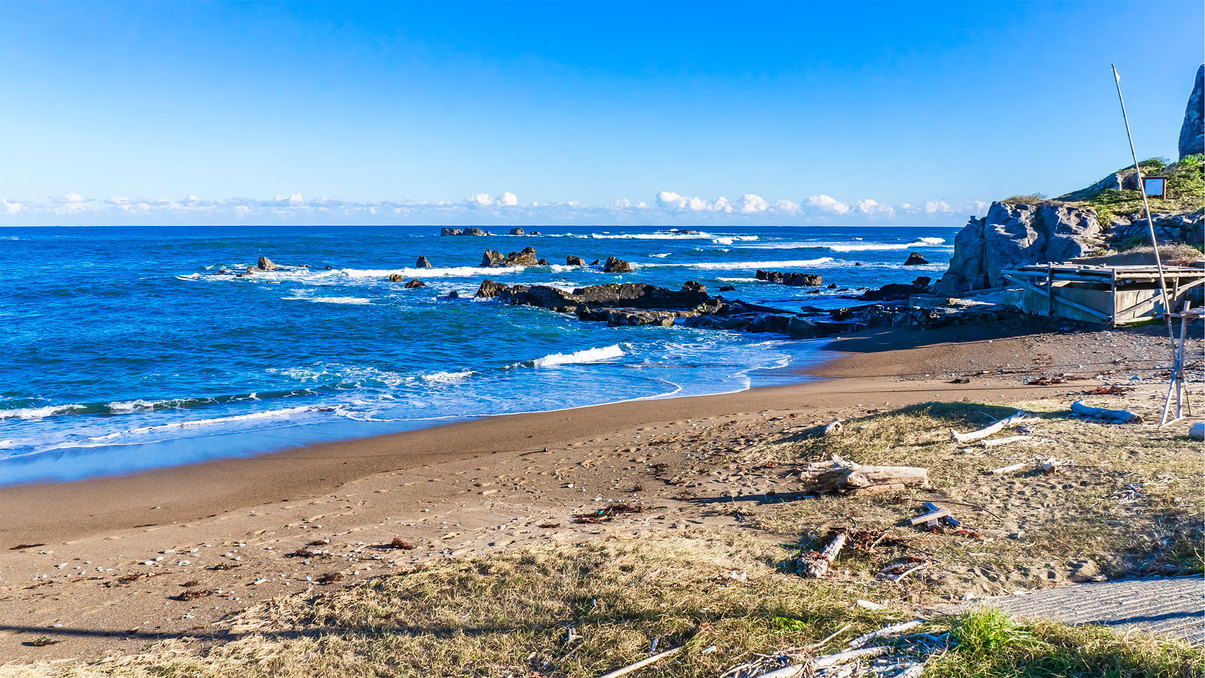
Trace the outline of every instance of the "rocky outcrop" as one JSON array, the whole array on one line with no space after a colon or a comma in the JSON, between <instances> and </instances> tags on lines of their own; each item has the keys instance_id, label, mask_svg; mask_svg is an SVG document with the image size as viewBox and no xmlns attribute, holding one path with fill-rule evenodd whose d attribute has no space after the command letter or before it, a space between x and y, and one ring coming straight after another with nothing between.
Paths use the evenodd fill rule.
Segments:
<instances>
[{"instance_id":1,"label":"rocky outcrop","mask_svg":"<svg viewBox=\"0 0 1205 678\"><path fill-rule=\"evenodd\" d=\"M475 227L469 227L464 229L447 227L442 227L440 234L442 236L483 236L492 235L490 231Z\"/></svg>"},{"instance_id":2,"label":"rocky outcrop","mask_svg":"<svg viewBox=\"0 0 1205 678\"><path fill-rule=\"evenodd\" d=\"M1205 120L1203 116L1205 105L1205 91L1205 65L1201 65L1197 72L1193 89L1188 102L1179 137L1178 151L1181 160L1189 155L1205 153Z\"/></svg>"},{"instance_id":3,"label":"rocky outcrop","mask_svg":"<svg viewBox=\"0 0 1205 678\"><path fill-rule=\"evenodd\" d=\"M629 273L633 271L633 266L629 262L610 255L603 266L603 272L608 273Z\"/></svg>"},{"instance_id":4,"label":"rocky outcrop","mask_svg":"<svg viewBox=\"0 0 1205 678\"><path fill-rule=\"evenodd\" d=\"M923 256L915 252L911 252L904 264L905 266L914 265L924 265L929 263Z\"/></svg>"},{"instance_id":5,"label":"rocky outcrop","mask_svg":"<svg viewBox=\"0 0 1205 678\"><path fill-rule=\"evenodd\" d=\"M475 296L482 298L495 298L510 290L509 285L486 279L481 283Z\"/></svg>"},{"instance_id":6,"label":"rocky outcrop","mask_svg":"<svg viewBox=\"0 0 1205 678\"><path fill-rule=\"evenodd\" d=\"M822 276L814 274L761 270L757 270L755 274L756 279L791 286L814 287L819 287L822 283Z\"/></svg>"},{"instance_id":7,"label":"rocky outcrop","mask_svg":"<svg viewBox=\"0 0 1205 678\"><path fill-rule=\"evenodd\" d=\"M541 258L536 262L540 266L550 266L550 262L546 259Z\"/></svg>"},{"instance_id":8,"label":"rocky outcrop","mask_svg":"<svg viewBox=\"0 0 1205 678\"><path fill-rule=\"evenodd\" d=\"M402 274L398 273L388 275L388 280L391 282L403 282L405 278Z\"/></svg>"},{"instance_id":9,"label":"rocky outcrop","mask_svg":"<svg viewBox=\"0 0 1205 678\"><path fill-rule=\"evenodd\" d=\"M696 281L686 281L682 287L682 291L689 291L706 293L706 286L703 284Z\"/></svg>"},{"instance_id":10,"label":"rocky outcrop","mask_svg":"<svg viewBox=\"0 0 1205 678\"><path fill-rule=\"evenodd\" d=\"M528 247L518 252L511 252L504 256L500 252L488 249L484 252L481 264L481 267L487 267L491 268L521 266L533 266L540 265L534 248Z\"/></svg>"},{"instance_id":11,"label":"rocky outcrop","mask_svg":"<svg viewBox=\"0 0 1205 678\"><path fill-rule=\"evenodd\" d=\"M521 236L525 235L524 229L520 227L516 227L509 230L509 235L516 236Z\"/></svg>"},{"instance_id":12,"label":"rocky outcrop","mask_svg":"<svg viewBox=\"0 0 1205 678\"><path fill-rule=\"evenodd\" d=\"M587 264L583 258L571 255L566 257L566 266L584 266Z\"/></svg>"},{"instance_id":13,"label":"rocky outcrop","mask_svg":"<svg viewBox=\"0 0 1205 678\"><path fill-rule=\"evenodd\" d=\"M1132 167L1114 172L1088 187L1060 196L1057 200L1070 201L1079 201L1089 199L1107 191L1115 192L1125 190L1140 190L1137 172Z\"/></svg>"},{"instance_id":14,"label":"rocky outcrop","mask_svg":"<svg viewBox=\"0 0 1205 678\"><path fill-rule=\"evenodd\" d=\"M416 268L423 269L428 269L432 268L432 265L428 258L424 256L419 256L416 263Z\"/></svg>"},{"instance_id":15,"label":"rocky outcrop","mask_svg":"<svg viewBox=\"0 0 1205 678\"><path fill-rule=\"evenodd\" d=\"M1100 243L1101 229L1094 210L1053 203L1034 205L993 202L985 217L971 220L955 237L955 250L948 269L938 284L938 294L956 296L968 291L1000 286L1004 283L1003 270L1027 264L1066 261L1086 255Z\"/></svg>"},{"instance_id":16,"label":"rocky outcrop","mask_svg":"<svg viewBox=\"0 0 1205 678\"><path fill-rule=\"evenodd\" d=\"M275 271L281 268L265 256L260 256L256 268L261 271Z\"/></svg>"},{"instance_id":17,"label":"rocky outcrop","mask_svg":"<svg viewBox=\"0 0 1205 678\"><path fill-rule=\"evenodd\" d=\"M1159 245L1182 243L1199 247L1205 244L1205 212L1199 210L1190 213L1168 214L1153 213L1152 219ZM1128 216L1114 217L1112 228L1108 238L1111 243L1120 243L1136 238L1149 246L1149 228L1144 215L1139 212Z\"/></svg>"},{"instance_id":18,"label":"rocky outcrop","mask_svg":"<svg viewBox=\"0 0 1205 678\"><path fill-rule=\"evenodd\" d=\"M426 285L424 282L416 278L405 283L404 288L407 289L413 289L425 287Z\"/></svg>"}]
</instances>

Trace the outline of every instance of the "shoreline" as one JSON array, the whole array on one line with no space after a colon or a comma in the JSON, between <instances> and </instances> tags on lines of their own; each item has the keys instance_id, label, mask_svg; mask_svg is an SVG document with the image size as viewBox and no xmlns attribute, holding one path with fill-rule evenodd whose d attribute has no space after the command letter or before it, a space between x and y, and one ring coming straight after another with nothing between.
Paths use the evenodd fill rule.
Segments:
<instances>
[{"instance_id":1,"label":"shoreline","mask_svg":"<svg viewBox=\"0 0 1205 678\"><path fill-rule=\"evenodd\" d=\"M732 393L626 401L561 410L489 416L404 432L300 446L252 456L220 459L119 475L71 481L36 482L5 487L0 494L0 514L10 517L0 528L0 537L8 547L26 543L49 543L83 537L103 531L166 525L213 517L237 509L322 495L350 482L380 473L396 472L499 453L531 451L597 437L620 430L681 420L777 409L816 411L862 405L862 400L882 405L879 396L902 405L937 397L967 397L981 389L919 381L906 390L891 385L923 373L908 368L946 358L942 345L959 347L958 354L977 342L1002 337L1001 328L979 327L960 332L880 330L848 335L816 348L818 360L796 370L812 378L795 384L754 387ZM894 359L883 360L884 352L892 353Z\"/></svg>"}]
</instances>

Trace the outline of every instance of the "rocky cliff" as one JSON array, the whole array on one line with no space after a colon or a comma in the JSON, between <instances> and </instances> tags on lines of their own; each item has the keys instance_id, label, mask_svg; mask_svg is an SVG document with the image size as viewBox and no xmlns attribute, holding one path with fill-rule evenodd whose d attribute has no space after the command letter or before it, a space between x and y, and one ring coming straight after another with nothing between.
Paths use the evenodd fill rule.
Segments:
<instances>
[{"instance_id":1,"label":"rocky cliff","mask_svg":"<svg viewBox=\"0 0 1205 678\"><path fill-rule=\"evenodd\" d=\"M936 286L939 294L954 296L974 290L1000 286L1004 283L1003 270L1022 265L1054 261L1064 261L1086 255L1102 244L1101 229L1094 210L1055 203L1033 205L994 202L984 218L973 218L956 236L954 254L947 271Z\"/></svg>"},{"instance_id":2,"label":"rocky cliff","mask_svg":"<svg viewBox=\"0 0 1205 678\"><path fill-rule=\"evenodd\" d=\"M1205 153L1205 120L1203 116L1205 112L1205 91L1205 65L1201 65L1197 72L1194 86L1188 102L1179 138L1179 155L1181 160L1189 155Z\"/></svg>"}]
</instances>

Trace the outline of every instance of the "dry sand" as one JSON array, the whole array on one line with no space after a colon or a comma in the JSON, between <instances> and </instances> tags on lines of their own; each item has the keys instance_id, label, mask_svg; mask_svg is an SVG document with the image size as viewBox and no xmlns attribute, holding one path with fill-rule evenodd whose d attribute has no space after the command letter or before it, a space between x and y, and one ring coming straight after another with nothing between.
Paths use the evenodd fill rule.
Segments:
<instances>
[{"instance_id":1,"label":"dry sand","mask_svg":"<svg viewBox=\"0 0 1205 678\"><path fill-rule=\"evenodd\" d=\"M305 591L327 574L346 584L425 559L488 552L546 540L579 541L613 530L645 536L691 524L721 527L735 523L731 516L705 516L697 503L682 500L675 473L698 449L740 449L819 422L931 400L1013 401L1037 398L1137 376L1155 382L1168 367L1169 349L1157 330L1039 333L1019 325L955 327L935 331L897 330L862 333L832 342L827 361L807 371L813 381L726 395L615 404L557 412L496 417L409 433L307 447L274 454L81 482L10 487L0 493L0 661L100 656L115 649L131 653L164 636L207 643L207 626L227 614L272 597ZM576 524L572 517L617 502L637 503L649 509L632 520L598 525ZM1082 378L1069 385L1031 386L1023 382L1036 376L1067 374ZM41 648L30 643L41 635L59 642ZM178 600L184 591L204 592L201 598ZM387 547L396 538L412 549ZM969 383L948 383L955 377L969 377Z\"/></svg>"}]
</instances>

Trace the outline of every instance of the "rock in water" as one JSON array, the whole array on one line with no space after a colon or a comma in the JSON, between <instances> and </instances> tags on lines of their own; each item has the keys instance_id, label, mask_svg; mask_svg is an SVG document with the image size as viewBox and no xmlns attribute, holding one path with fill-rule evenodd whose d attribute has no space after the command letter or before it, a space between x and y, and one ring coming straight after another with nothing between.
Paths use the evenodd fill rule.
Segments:
<instances>
[{"instance_id":1,"label":"rock in water","mask_svg":"<svg viewBox=\"0 0 1205 678\"><path fill-rule=\"evenodd\" d=\"M478 290L475 296L482 298L494 298L500 296L509 291L509 286L487 279L482 281Z\"/></svg>"},{"instance_id":2,"label":"rock in water","mask_svg":"<svg viewBox=\"0 0 1205 678\"><path fill-rule=\"evenodd\" d=\"M549 266L550 262L546 259L542 258L538 260L537 264L541 266Z\"/></svg>"},{"instance_id":3,"label":"rock in water","mask_svg":"<svg viewBox=\"0 0 1205 678\"><path fill-rule=\"evenodd\" d=\"M923 265L929 263L923 256L915 252L911 252L903 265Z\"/></svg>"},{"instance_id":4,"label":"rock in water","mask_svg":"<svg viewBox=\"0 0 1205 678\"><path fill-rule=\"evenodd\" d=\"M505 257L500 252L488 249L484 252L480 267L501 267L505 265Z\"/></svg>"},{"instance_id":5,"label":"rock in water","mask_svg":"<svg viewBox=\"0 0 1205 678\"><path fill-rule=\"evenodd\" d=\"M598 259L596 259L589 265L594 266L598 265L600 264L600 260Z\"/></svg>"},{"instance_id":6,"label":"rock in water","mask_svg":"<svg viewBox=\"0 0 1205 678\"><path fill-rule=\"evenodd\" d=\"M257 268L262 271L275 271L280 268L266 256L261 256L258 260Z\"/></svg>"},{"instance_id":7,"label":"rock in water","mask_svg":"<svg viewBox=\"0 0 1205 678\"><path fill-rule=\"evenodd\" d=\"M814 274L810 274L762 270L758 269L755 274L755 279L791 286L818 287L822 284L822 276Z\"/></svg>"},{"instance_id":8,"label":"rock in water","mask_svg":"<svg viewBox=\"0 0 1205 678\"><path fill-rule=\"evenodd\" d=\"M400 282L404 281L404 275L397 273L389 275L388 280L391 282Z\"/></svg>"},{"instance_id":9,"label":"rock in water","mask_svg":"<svg viewBox=\"0 0 1205 678\"><path fill-rule=\"evenodd\" d=\"M524 229L520 227L516 227L509 230L509 235L516 236L521 236L525 235Z\"/></svg>"},{"instance_id":10,"label":"rock in water","mask_svg":"<svg viewBox=\"0 0 1205 678\"><path fill-rule=\"evenodd\" d=\"M607 260L603 267L603 272L610 273L629 273L633 271L632 265L628 262L611 255Z\"/></svg>"},{"instance_id":11,"label":"rock in water","mask_svg":"<svg viewBox=\"0 0 1205 678\"><path fill-rule=\"evenodd\" d=\"M504 256L499 252L491 250L486 250L483 256L481 267L490 267L531 266L539 265L539 260L536 256L536 252L534 248L528 247L518 252L510 252L508 255Z\"/></svg>"},{"instance_id":12,"label":"rock in water","mask_svg":"<svg viewBox=\"0 0 1205 678\"><path fill-rule=\"evenodd\" d=\"M416 263L416 268L424 269L428 269L432 268L431 262L424 256L419 256Z\"/></svg>"},{"instance_id":13,"label":"rock in water","mask_svg":"<svg viewBox=\"0 0 1205 678\"><path fill-rule=\"evenodd\" d=\"M1203 88L1205 88L1205 65L1201 65L1197 72L1194 86L1188 102L1179 138L1179 156L1181 160L1189 155L1205 153L1205 120L1202 116L1205 103L1203 96Z\"/></svg>"},{"instance_id":14,"label":"rock in water","mask_svg":"<svg viewBox=\"0 0 1205 678\"><path fill-rule=\"evenodd\" d=\"M404 288L409 289L421 288L427 286L424 282L416 278L405 283Z\"/></svg>"},{"instance_id":15,"label":"rock in water","mask_svg":"<svg viewBox=\"0 0 1205 678\"><path fill-rule=\"evenodd\" d=\"M449 299L458 299L459 295L457 291L455 290L451 290L453 291L450 291L446 298Z\"/></svg>"},{"instance_id":16,"label":"rock in water","mask_svg":"<svg viewBox=\"0 0 1205 678\"><path fill-rule=\"evenodd\" d=\"M1094 209L1047 203L1036 205L993 202L985 217L971 220L955 237L955 250L948 269L938 284L938 294L956 296L968 291L1000 286L1004 283L1003 270L1034 263L1060 262L1088 255L1100 241L1101 229Z\"/></svg>"},{"instance_id":17,"label":"rock in water","mask_svg":"<svg viewBox=\"0 0 1205 678\"><path fill-rule=\"evenodd\" d=\"M442 227L440 234L442 236L458 236L464 234L463 230L458 228Z\"/></svg>"},{"instance_id":18,"label":"rock in water","mask_svg":"<svg viewBox=\"0 0 1205 678\"><path fill-rule=\"evenodd\" d=\"M696 281L686 281L682 287L682 291L691 291L704 293L707 291L705 285Z\"/></svg>"},{"instance_id":19,"label":"rock in water","mask_svg":"<svg viewBox=\"0 0 1205 678\"><path fill-rule=\"evenodd\" d=\"M490 235L490 233L480 228L471 227L464 229L462 234L468 236L481 236Z\"/></svg>"},{"instance_id":20,"label":"rock in water","mask_svg":"<svg viewBox=\"0 0 1205 678\"><path fill-rule=\"evenodd\" d=\"M580 257L574 256L567 256L566 261L566 266L585 266L586 264L585 260Z\"/></svg>"}]
</instances>

